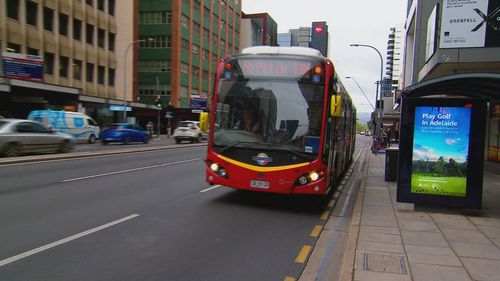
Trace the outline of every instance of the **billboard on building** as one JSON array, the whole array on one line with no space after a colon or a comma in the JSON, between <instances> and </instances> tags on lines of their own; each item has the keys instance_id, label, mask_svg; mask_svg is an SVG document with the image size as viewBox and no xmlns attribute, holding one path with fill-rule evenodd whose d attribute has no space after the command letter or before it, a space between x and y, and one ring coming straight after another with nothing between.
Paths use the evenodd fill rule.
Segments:
<instances>
[{"instance_id":1,"label":"billboard on building","mask_svg":"<svg viewBox=\"0 0 500 281\"><path fill-rule=\"evenodd\" d=\"M191 94L190 101L190 108L194 108L203 109L207 108L207 98L206 96L192 95Z\"/></svg>"},{"instance_id":2,"label":"billboard on building","mask_svg":"<svg viewBox=\"0 0 500 281\"><path fill-rule=\"evenodd\" d=\"M443 0L442 14L441 19L440 48L456 48L479 47L496 47L500 46L500 0Z\"/></svg>"},{"instance_id":3,"label":"billboard on building","mask_svg":"<svg viewBox=\"0 0 500 281\"><path fill-rule=\"evenodd\" d=\"M2 55L4 76L6 77L27 80L40 82L43 81L43 58L40 56L30 55L15 53L7 52L3 52Z\"/></svg>"}]
</instances>

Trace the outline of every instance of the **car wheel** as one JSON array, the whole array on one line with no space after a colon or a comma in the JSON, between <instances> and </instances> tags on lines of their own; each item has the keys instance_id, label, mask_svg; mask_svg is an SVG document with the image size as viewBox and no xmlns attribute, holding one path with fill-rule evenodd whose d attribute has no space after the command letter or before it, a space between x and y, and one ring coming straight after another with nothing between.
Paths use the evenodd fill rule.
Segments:
<instances>
[{"instance_id":1,"label":"car wheel","mask_svg":"<svg viewBox=\"0 0 500 281\"><path fill-rule=\"evenodd\" d=\"M18 155L19 151L19 145L14 143L9 143L3 153L3 156L8 157L13 157Z\"/></svg>"},{"instance_id":2,"label":"car wheel","mask_svg":"<svg viewBox=\"0 0 500 281\"><path fill-rule=\"evenodd\" d=\"M179 139L175 139L175 142L178 144L182 143L181 142L181 140Z\"/></svg>"},{"instance_id":3,"label":"car wheel","mask_svg":"<svg viewBox=\"0 0 500 281\"><path fill-rule=\"evenodd\" d=\"M103 140L102 142L101 140L102 145L107 145L108 143L108 142Z\"/></svg>"},{"instance_id":4,"label":"car wheel","mask_svg":"<svg viewBox=\"0 0 500 281\"><path fill-rule=\"evenodd\" d=\"M125 137L123 141L124 146L125 145L129 144L130 140L130 138L129 137Z\"/></svg>"},{"instance_id":5,"label":"car wheel","mask_svg":"<svg viewBox=\"0 0 500 281\"><path fill-rule=\"evenodd\" d=\"M66 153L71 151L73 148L73 147L69 141L66 140L61 143L58 151L62 153Z\"/></svg>"},{"instance_id":6,"label":"car wheel","mask_svg":"<svg viewBox=\"0 0 500 281\"><path fill-rule=\"evenodd\" d=\"M149 141L149 137L147 136L145 136L143 140L143 143L147 144Z\"/></svg>"},{"instance_id":7,"label":"car wheel","mask_svg":"<svg viewBox=\"0 0 500 281\"><path fill-rule=\"evenodd\" d=\"M96 136L92 134L92 135L89 136L88 143L93 144L96 142Z\"/></svg>"},{"instance_id":8,"label":"car wheel","mask_svg":"<svg viewBox=\"0 0 500 281\"><path fill-rule=\"evenodd\" d=\"M200 143L202 139L202 135L200 134L197 139L196 142L199 143Z\"/></svg>"}]
</instances>

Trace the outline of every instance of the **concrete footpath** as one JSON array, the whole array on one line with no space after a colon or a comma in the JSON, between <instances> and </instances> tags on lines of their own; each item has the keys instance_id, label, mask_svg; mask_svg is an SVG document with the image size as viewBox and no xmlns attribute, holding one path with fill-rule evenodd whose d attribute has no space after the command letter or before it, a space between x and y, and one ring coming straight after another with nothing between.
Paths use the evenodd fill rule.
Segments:
<instances>
[{"instance_id":1,"label":"concrete footpath","mask_svg":"<svg viewBox=\"0 0 500 281\"><path fill-rule=\"evenodd\" d=\"M329 252L323 248L334 244L321 241L323 236L340 240L343 234L334 236L328 230L335 220L338 227L339 216L335 216L336 206L316 246L315 253L321 253L324 259L339 257L336 263L330 261L328 270L319 271L314 274L308 273L308 266L299 280L320 280L419 281L458 281L467 280L496 281L500 279L500 165L493 163L485 163L483 190L483 208L479 210L415 206L410 204L396 202L396 182L385 182L384 177L385 154L374 155L366 151L366 159L358 191L349 195L356 196L349 225L339 230L343 233L345 243L335 242L334 251Z\"/></svg>"}]
</instances>

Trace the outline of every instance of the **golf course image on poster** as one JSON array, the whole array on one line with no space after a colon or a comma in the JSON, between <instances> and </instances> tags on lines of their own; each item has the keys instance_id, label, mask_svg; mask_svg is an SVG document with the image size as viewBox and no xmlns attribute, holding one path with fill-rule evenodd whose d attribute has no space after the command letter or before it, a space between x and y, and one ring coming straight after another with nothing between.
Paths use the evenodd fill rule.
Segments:
<instances>
[{"instance_id":1,"label":"golf course image on poster","mask_svg":"<svg viewBox=\"0 0 500 281\"><path fill-rule=\"evenodd\" d=\"M415 121L413 145L411 188L411 193L449 196L462 197L466 197L468 159L471 111L471 107L441 107L417 106L415 110Z\"/></svg>"}]
</instances>

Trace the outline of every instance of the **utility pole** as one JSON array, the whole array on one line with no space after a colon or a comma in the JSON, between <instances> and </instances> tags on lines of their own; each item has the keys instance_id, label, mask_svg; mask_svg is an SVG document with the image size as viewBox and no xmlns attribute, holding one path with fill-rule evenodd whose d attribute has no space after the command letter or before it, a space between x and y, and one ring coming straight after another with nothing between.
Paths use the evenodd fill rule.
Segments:
<instances>
[{"instance_id":1,"label":"utility pole","mask_svg":"<svg viewBox=\"0 0 500 281\"><path fill-rule=\"evenodd\" d=\"M160 136L160 127L161 121L160 123L160 118L162 107L160 107L158 108L157 117L157 133L158 139ZM159 84L159 77L156 77L156 90L157 98L160 99Z\"/></svg>"}]
</instances>

